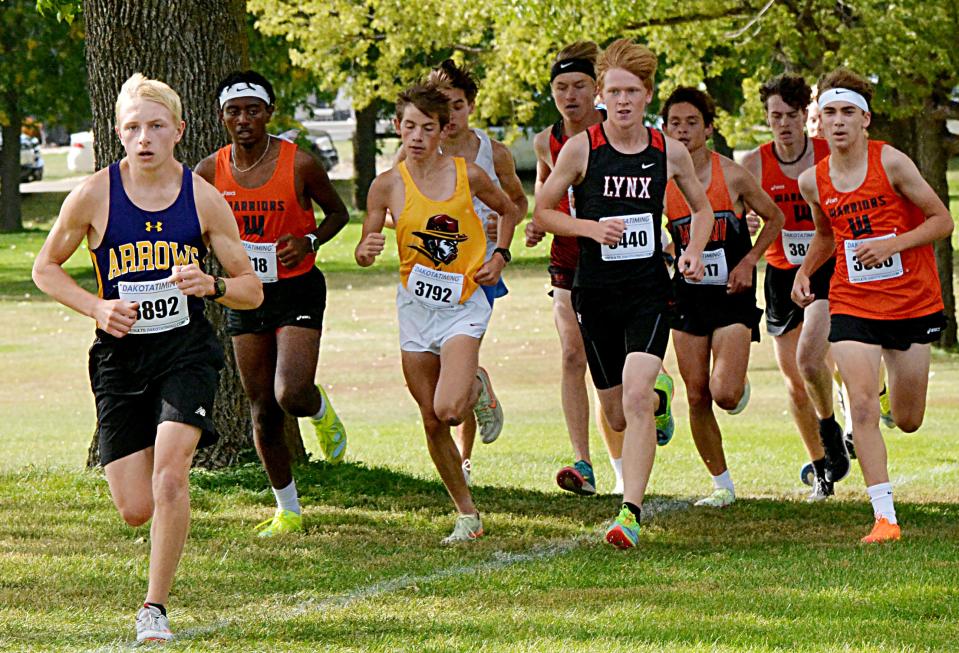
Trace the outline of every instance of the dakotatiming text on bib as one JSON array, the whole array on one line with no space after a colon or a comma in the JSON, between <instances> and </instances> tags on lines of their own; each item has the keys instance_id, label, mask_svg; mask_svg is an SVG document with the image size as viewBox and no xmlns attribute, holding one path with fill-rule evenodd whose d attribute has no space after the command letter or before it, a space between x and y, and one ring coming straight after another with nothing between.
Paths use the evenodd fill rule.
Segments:
<instances>
[{"instance_id":1,"label":"dakotatiming text on bib","mask_svg":"<svg viewBox=\"0 0 959 653\"><path fill-rule=\"evenodd\" d=\"M186 297L172 281L168 280L133 282L118 282L119 299L138 303L137 320L129 332L131 334L148 334L164 332L189 324L190 320Z\"/></svg>"},{"instance_id":2,"label":"dakotatiming text on bib","mask_svg":"<svg viewBox=\"0 0 959 653\"><path fill-rule=\"evenodd\" d=\"M600 222L615 219L623 220L625 229L618 243L611 245L601 244L601 250L602 261L618 261L651 258L655 252L655 245L653 223L653 217L651 213L601 217Z\"/></svg>"},{"instance_id":3,"label":"dakotatiming text on bib","mask_svg":"<svg viewBox=\"0 0 959 653\"><path fill-rule=\"evenodd\" d=\"M706 251L702 253L701 258L705 272L702 280L698 281L686 280L688 283L700 285L716 285L725 286L728 281L728 267L724 249L716 249L716 250Z\"/></svg>"},{"instance_id":4,"label":"dakotatiming text on bib","mask_svg":"<svg viewBox=\"0 0 959 653\"><path fill-rule=\"evenodd\" d=\"M464 278L463 274L440 271L419 264L415 264L407 279L407 291L413 295L417 300L428 306L435 308L452 308L459 304L462 293Z\"/></svg>"},{"instance_id":5,"label":"dakotatiming text on bib","mask_svg":"<svg viewBox=\"0 0 959 653\"><path fill-rule=\"evenodd\" d=\"M270 283L278 281L278 274L276 248L276 243L258 243L245 241L241 241L257 277L264 283Z\"/></svg>"},{"instance_id":6,"label":"dakotatiming text on bib","mask_svg":"<svg viewBox=\"0 0 959 653\"><path fill-rule=\"evenodd\" d=\"M848 278L851 283L864 283L894 278L902 276L903 270L900 253L895 253L889 258L873 266L866 266L859 261L856 251L863 243L894 238L896 234L886 234L888 235L857 240L845 240L844 245Z\"/></svg>"},{"instance_id":7,"label":"dakotatiming text on bib","mask_svg":"<svg viewBox=\"0 0 959 653\"><path fill-rule=\"evenodd\" d=\"M781 230L784 253L788 262L792 265L797 266L802 264L808 251L809 246L815 234L815 231L797 231Z\"/></svg>"}]
</instances>

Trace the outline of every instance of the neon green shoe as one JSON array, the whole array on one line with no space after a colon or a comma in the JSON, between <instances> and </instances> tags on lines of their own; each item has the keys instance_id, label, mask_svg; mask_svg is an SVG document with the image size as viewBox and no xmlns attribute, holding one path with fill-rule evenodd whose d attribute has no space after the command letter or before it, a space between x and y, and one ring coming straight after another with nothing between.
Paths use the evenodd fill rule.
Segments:
<instances>
[{"instance_id":1,"label":"neon green shoe","mask_svg":"<svg viewBox=\"0 0 959 653\"><path fill-rule=\"evenodd\" d=\"M321 394L326 408L323 417L318 420L311 419L315 429L317 439L324 456L328 462L335 464L341 462L345 455L347 444L347 436L345 428L335 411L322 385L316 384L317 388Z\"/></svg>"},{"instance_id":2,"label":"neon green shoe","mask_svg":"<svg viewBox=\"0 0 959 653\"><path fill-rule=\"evenodd\" d=\"M735 493L727 488L715 488L710 495L695 502L694 506L702 507L723 508L735 503Z\"/></svg>"},{"instance_id":3,"label":"neon green shoe","mask_svg":"<svg viewBox=\"0 0 959 653\"><path fill-rule=\"evenodd\" d=\"M619 513L607 529L605 536L606 541L616 547L622 549L627 549L637 546L640 526L633 514L625 504L623 504Z\"/></svg>"},{"instance_id":4,"label":"neon green shoe","mask_svg":"<svg viewBox=\"0 0 959 653\"><path fill-rule=\"evenodd\" d=\"M302 516L294 512L277 508L276 512L273 517L258 524L255 528L259 537L271 537L279 535L297 532L303 532Z\"/></svg>"},{"instance_id":5,"label":"neon green shoe","mask_svg":"<svg viewBox=\"0 0 959 653\"><path fill-rule=\"evenodd\" d=\"M663 371L657 377L654 388L657 394L660 398L660 407L655 414L655 424L658 446L665 446L673 437L675 425L671 410L671 403L674 391L674 386L672 378Z\"/></svg>"},{"instance_id":6,"label":"neon green shoe","mask_svg":"<svg viewBox=\"0 0 959 653\"><path fill-rule=\"evenodd\" d=\"M883 426L890 429L895 429L896 425L891 410L890 398L887 386L884 385L882 390L879 395L879 400L881 412L880 417Z\"/></svg>"}]
</instances>

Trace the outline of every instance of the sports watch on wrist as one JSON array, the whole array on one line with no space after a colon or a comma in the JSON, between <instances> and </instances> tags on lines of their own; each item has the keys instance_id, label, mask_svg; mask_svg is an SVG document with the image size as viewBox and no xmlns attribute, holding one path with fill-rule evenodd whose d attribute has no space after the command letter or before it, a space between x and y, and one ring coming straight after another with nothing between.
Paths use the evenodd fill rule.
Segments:
<instances>
[{"instance_id":1,"label":"sports watch on wrist","mask_svg":"<svg viewBox=\"0 0 959 653\"><path fill-rule=\"evenodd\" d=\"M497 253L501 255L507 265L511 262L511 254L508 248L497 247L493 251L494 255Z\"/></svg>"},{"instance_id":2,"label":"sports watch on wrist","mask_svg":"<svg viewBox=\"0 0 959 653\"><path fill-rule=\"evenodd\" d=\"M206 299L213 301L222 297L226 294L226 284L224 279L218 276L214 277L214 290L213 294L205 296Z\"/></svg>"},{"instance_id":3,"label":"sports watch on wrist","mask_svg":"<svg viewBox=\"0 0 959 653\"><path fill-rule=\"evenodd\" d=\"M316 235L312 233L308 233L305 237L310 241L310 247L314 253L318 252L320 245L319 239Z\"/></svg>"}]
</instances>

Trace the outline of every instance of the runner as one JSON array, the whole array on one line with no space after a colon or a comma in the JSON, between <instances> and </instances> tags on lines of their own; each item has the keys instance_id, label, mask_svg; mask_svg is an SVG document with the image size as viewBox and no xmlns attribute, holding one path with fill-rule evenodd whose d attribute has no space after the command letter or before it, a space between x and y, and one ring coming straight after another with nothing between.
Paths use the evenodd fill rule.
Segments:
<instances>
[{"instance_id":1,"label":"runner","mask_svg":"<svg viewBox=\"0 0 959 653\"><path fill-rule=\"evenodd\" d=\"M587 366L585 349L570 298L578 255L578 245L575 237L553 235L551 244L549 268L554 321L560 340L562 356L561 402L575 459L574 463L561 469L556 476L559 487L578 494L589 495L596 493L596 481L589 448L589 402L585 378ZM570 138L605 119L605 112L594 107L596 92L595 62L599 55L599 47L593 41L578 41L564 47L556 56L552 65L550 86L554 104L562 117L554 125L536 134L534 144L537 160L536 191L540 189L548 177L562 148ZM611 429L597 404L596 417L598 428L603 437L616 478L613 494L623 494L622 463L623 432ZM532 247L538 244L546 234L529 221L526 228L526 246ZM658 430L663 444L669 440L672 431L669 414L658 417ZM571 186L557 208L563 212L574 216ZM665 374L656 381L664 387L672 381Z\"/></svg>"},{"instance_id":2,"label":"runner","mask_svg":"<svg viewBox=\"0 0 959 653\"><path fill-rule=\"evenodd\" d=\"M342 461L346 447L346 432L323 389L315 380L326 295L325 277L315 266L316 251L347 225L348 213L318 161L289 142L269 135L266 130L275 109L275 97L271 83L255 71L234 72L217 85L219 116L232 142L200 162L196 172L216 187L231 206L247 254L264 286L264 302L257 310L228 310L227 323L243 387L250 401L255 445L278 503L274 516L255 527L260 537L303 531L301 508L291 467L291 456L283 437L285 412L296 417L310 417L326 460L335 463ZM324 210L324 220L317 226L313 210L314 201Z\"/></svg>"},{"instance_id":3,"label":"runner","mask_svg":"<svg viewBox=\"0 0 959 653\"><path fill-rule=\"evenodd\" d=\"M751 341L759 341L759 323L762 312L756 305L756 264L766 249L778 235L784 221L781 211L747 171L730 159L710 150L706 145L714 130L715 106L711 96L694 88L680 86L667 99L662 110L666 133L683 144L690 153L699 181L705 186L715 217L711 238L702 257L706 272L701 282L689 282L680 275L676 276L677 315L673 326L673 342L679 368L686 387L691 431L698 451L712 477L714 490L712 494L696 502L697 506L724 507L735 502L735 490L725 457L720 429L712 409L713 402L733 415L743 411L749 399L749 385L746 377ZM677 252L682 253L689 241L691 212L674 182L667 185L665 211ZM748 202L766 223L753 245L744 217L744 202Z\"/></svg>"},{"instance_id":4,"label":"runner","mask_svg":"<svg viewBox=\"0 0 959 653\"><path fill-rule=\"evenodd\" d=\"M799 192L797 181L799 174L829 154L826 140L807 137L803 131L812 90L801 76L786 73L768 81L759 89L767 121L773 133L773 140L748 153L743 160L743 166L749 170L785 215L785 223L780 234L765 253L767 263L764 288L767 333L773 336L777 362L786 382L790 408L814 470L813 490L807 500L818 501L833 495L833 484L846 476L850 468L849 455L844 443L843 431L834 418L831 362L828 357L829 282L834 265L831 261L818 270L812 280L817 301L802 309L789 296L795 275L814 234L811 212Z\"/></svg>"},{"instance_id":5,"label":"runner","mask_svg":"<svg viewBox=\"0 0 959 653\"><path fill-rule=\"evenodd\" d=\"M916 432L924 416L930 359L930 344L938 339L946 322L932 243L953 233L953 221L946 207L906 155L881 141L869 141L864 132L871 122L872 85L851 71L841 68L824 75L819 82L823 126L832 154L799 177L800 190L812 209L817 231L793 285L792 296L796 302L806 306L817 299L809 275L834 256L837 265L830 290L831 325L829 334L832 350L848 391L858 457L876 519L872 532L861 540L866 544L900 539L887 465L887 451L879 428L880 408L876 393L880 361L884 360L889 372L890 398L896 423L904 432Z\"/></svg>"},{"instance_id":6,"label":"runner","mask_svg":"<svg viewBox=\"0 0 959 653\"><path fill-rule=\"evenodd\" d=\"M441 135L449 120L449 100L436 87L417 85L399 94L395 124L408 158L375 179L368 194L368 214L354 255L359 266L369 267L384 249L385 237L382 232L388 210L395 217L401 281L397 290L401 356L405 380L420 409L430 455L458 511L454 532L442 541L447 544L474 540L483 535L482 523L462 472L461 457L449 429L463 422L471 406L480 425L491 423L493 430L501 430L503 417L485 370L478 368L478 349L492 310L485 292L476 292L480 285L495 286L506 263L514 228L521 216L519 210L477 165L439 152ZM476 196L498 214L497 245L493 257L486 261L486 232L471 203Z\"/></svg>"},{"instance_id":7,"label":"runner","mask_svg":"<svg viewBox=\"0 0 959 653\"><path fill-rule=\"evenodd\" d=\"M234 308L255 308L262 299L261 287L242 249L230 210L216 190L172 157L185 128L180 97L164 83L135 74L122 85L116 104L116 130L127 156L91 176L69 195L34 264L33 278L40 289L64 305L96 320L96 337L90 352L90 375L97 406L97 427L100 458L115 506L126 523L138 527L152 518L148 590L136 618L137 641L173 639L165 606L190 525L189 472L195 449L216 442L212 414L223 351L203 313L203 297ZM98 284L97 296L81 288L62 267L86 237ZM230 279L206 275L201 267L209 247L214 250Z\"/></svg>"},{"instance_id":8,"label":"runner","mask_svg":"<svg viewBox=\"0 0 959 653\"><path fill-rule=\"evenodd\" d=\"M610 427L625 431L623 451L625 491L623 507L607 531L606 540L622 549L637 545L641 508L657 445L654 416L665 412L665 393L653 391L668 342L667 308L671 293L670 279L662 262L661 221L667 180L674 178L694 209L689 244L678 260L676 269L688 279L701 280L705 272L700 257L710 235L714 217L687 150L678 142L643 124L644 111L651 99L657 58L647 47L622 38L609 46L597 63L598 87L609 113L606 120L571 138L562 150L552 171L538 193L534 218L539 229L559 235L576 236L580 247L571 300L580 325L592 377ZM577 220L556 209L571 184L573 188Z\"/></svg>"},{"instance_id":9,"label":"runner","mask_svg":"<svg viewBox=\"0 0 959 653\"><path fill-rule=\"evenodd\" d=\"M515 169L515 164L510 150L500 142L490 138L483 130L469 127L469 118L475 109L478 86L472 74L448 58L430 72L427 83L437 88L448 98L450 106L450 120L442 138L441 147L443 154L464 159L479 166L496 185L504 190L512 202L518 207L521 216L525 216L528 208L526 196ZM473 464L471 460L477 425L474 414L468 413L464 422L455 428L455 438L462 460L462 468L467 484L471 484ZM490 260L495 252L498 215L475 196L473 202L475 212L482 220L487 234L486 261ZM507 295L508 289L501 278L495 286L481 286L493 306L495 299ZM490 422L481 428L482 442L490 443L496 440L500 433L494 429L496 422ZM394 161L394 165L407 157L401 146ZM500 252L509 262L510 252Z\"/></svg>"}]
</instances>

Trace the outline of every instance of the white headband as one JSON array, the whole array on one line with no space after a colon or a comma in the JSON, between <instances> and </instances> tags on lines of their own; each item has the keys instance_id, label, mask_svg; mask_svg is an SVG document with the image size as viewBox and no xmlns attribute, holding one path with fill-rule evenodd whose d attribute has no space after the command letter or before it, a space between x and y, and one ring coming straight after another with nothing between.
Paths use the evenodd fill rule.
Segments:
<instances>
[{"instance_id":1,"label":"white headband","mask_svg":"<svg viewBox=\"0 0 959 653\"><path fill-rule=\"evenodd\" d=\"M833 88L821 93L818 99L818 104L821 110L829 103L841 101L847 102L859 108L863 111L868 113L869 109L867 101L862 95L855 91L844 88Z\"/></svg>"},{"instance_id":2,"label":"white headband","mask_svg":"<svg viewBox=\"0 0 959 653\"><path fill-rule=\"evenodd\" d=\"M239 82L223 89L219 97L220 109L230 100L241 97L254 97L262 100L269 106L272 104L267 90L263 86L253 83L243 82Z\"/></svg>"}]
</instances>

